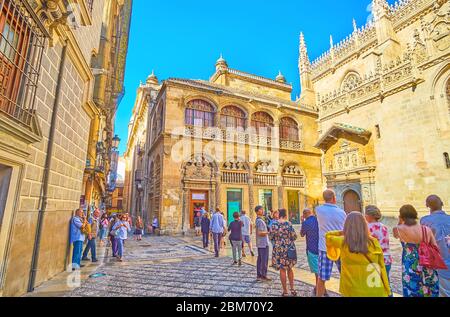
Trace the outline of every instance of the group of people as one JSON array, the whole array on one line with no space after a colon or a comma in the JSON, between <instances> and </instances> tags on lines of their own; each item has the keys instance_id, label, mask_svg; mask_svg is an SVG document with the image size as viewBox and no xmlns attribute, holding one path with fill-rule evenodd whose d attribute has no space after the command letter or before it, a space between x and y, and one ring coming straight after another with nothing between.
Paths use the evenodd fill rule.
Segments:
<instances>
[{"instance_id":1,"label":"group of people","mask_svg":"<svg viewBox=\"0 0 450 317\"><path fill-rule=\"evenodd\" d=\"M364 214L358 211L347 213L337 206L335 193L330 189L323 192L324 204L314 210L304 209L301 221L302 225L298 236L306 238L306 255L309 268L316 277L314 295L319 297L328 296L326 284L331 278L334 264L340 272L340 293L347 297L392 297L392 293L389 277L393 261L390 249L389 228L381 222L382 214L379 208L373 205L366 206ZM400 207L398 224L393 230L393 236L401 241L402 249L402 284L404 297L448 297L450 293L450 258L449 254L450 242L450 216L444 212L442 200L436 194L426 198L426 205L430 211L430 215L423 217L419 223L417 210L411 204ZM258 250L257 265L257 280L262 282L271 280L268 276L269 251L272 244L272 267L279 272L282 286L282 296L297 295L294 284L294 268L297 263L296 242L298 235L288 218L288 212L284 209L277 210L267 217L262 206L256 206L255 211L257 216L255 224L256 246ZM227 226L223 213L218 208L211 216L206 212L202 213L199 223L203 238L203 247L207 248L209 244L209 235L213 236L215 256L218 258L223 239L228 231L233 257L233 263L240 265L245 253L243 248L246 243L253 256L251 241L252 223L245 211L233 213L233 221ZM422 248L430 248L435 250L434 256L437 264L426 265Z\"/></svg>"},{"instance_id":2,"label":"group of people","mask_svg":"<svg viewBox=\"0 0 450 317\"><path fill-rule=\"evenodd\" d=\"M115 214L110 216L105 212L102 213L99 209L95 209L93 213L88 218L80 207L75 211L75 215L72 217L70 227L70 242L73 246L72 261L72 270L76 270L83 267L82 261L87 261L98 262L96 248L98 238L99 242L99 246L111 246L112 257L117 258L118 262L123 262L124 244L133 228L131 218L127 213ZM141 242L144 232L144 223L139 215L134 224L134 239ZM151 232L155 233L159 226L157 216L152 220ZM83 252L83 244L87 244L86 245ZM87 258L90 252L91 259Z\"/></svg>"}]
</instances>

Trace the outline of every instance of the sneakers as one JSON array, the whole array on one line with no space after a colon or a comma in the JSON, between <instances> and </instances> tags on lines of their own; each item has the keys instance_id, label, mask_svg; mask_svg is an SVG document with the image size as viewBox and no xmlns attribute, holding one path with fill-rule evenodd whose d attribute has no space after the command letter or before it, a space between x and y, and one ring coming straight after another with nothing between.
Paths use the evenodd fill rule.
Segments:
<instances>
[{"instance_id":1,"label":"sneakers","mask_svg":"<svg viewBox=\"0 0 450 317\"><path fill-rule=\"evenodd\" d=\"M238 266L241 266L242 264L241 260L238 261Z\"/></svg>"},{"instance_id":2,"label":"sneakers","mask_svg":"<svg viewBox=\"0 0 450 317\"><path fill-rule=\"evenodd\" d=\"M89 261L90 259L86 257L84 257L80 260L85 261Z\"/></svg>"},{"instance_id":3,"label":"sneakers","mask_svg":"<svg viewBox=\"0 0 450 317\"><path fill-rule=\"evenodd\" d=\"M98 262L98 259L93 259L92 261L93 263Z\"/></svg>"}]
</instances>

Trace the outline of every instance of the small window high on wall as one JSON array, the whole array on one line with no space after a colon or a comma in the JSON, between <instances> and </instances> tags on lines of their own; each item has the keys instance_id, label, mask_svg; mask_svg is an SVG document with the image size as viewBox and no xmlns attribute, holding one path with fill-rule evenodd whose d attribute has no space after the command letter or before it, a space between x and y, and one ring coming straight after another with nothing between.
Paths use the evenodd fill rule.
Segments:
<instances>
[{"instance_id":1,"label":"small window high on wall","mask_svg":"<svg viewBox=\"0 0 450 317\"><path fill-rule=\"evenodd\" d=\"M444 158L447 170L448 169L450 169L450 157L448 152L446 152L442 155L444 155Z\"/></svg>"},{"instance_id":2,"label":"small window high on wall","mask_svg":"<svg viewBox=\"0 0 450 317\"><path fill-rule=\"evenodd\" d=\"M0 164L0 229L1 231L3 216L5 211L7 198L11 179L12 172L12 168L11 167Z\"/></svg>"}]
</instances>

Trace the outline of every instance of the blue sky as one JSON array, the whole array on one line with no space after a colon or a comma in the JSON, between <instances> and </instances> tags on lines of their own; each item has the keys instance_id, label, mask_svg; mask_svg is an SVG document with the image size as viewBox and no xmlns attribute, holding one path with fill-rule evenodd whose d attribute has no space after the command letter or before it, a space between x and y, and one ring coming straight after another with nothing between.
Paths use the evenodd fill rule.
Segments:
<instances>
[{"instance_id":1,"label":"blue sky","mask_svg":"<svg viewBox=\"0 0 450 317\"><path fill-rule=\"evenodd\" d=\"M175 77L207 80L214 71L214 63L222 52L230 67L274 79L280 69L294 88L293 98L300 93L298 67L298 52L299 32L303 31L307 43L310 60L314 59L329 48L329 39L330 33L336 43L352 32L352 19L355 18L358 26L365 24L370 13L367 9L372 0L347 0L343 1L329 0L224 0L220 1L206 0L133 0L133 13L125 79L126 93L119 107L116 117L116 132L121 138L120 150L122 154L126 148L128 125L139 82L143 82L153 69L160 80Z\"/></svg>"}]
</instances>

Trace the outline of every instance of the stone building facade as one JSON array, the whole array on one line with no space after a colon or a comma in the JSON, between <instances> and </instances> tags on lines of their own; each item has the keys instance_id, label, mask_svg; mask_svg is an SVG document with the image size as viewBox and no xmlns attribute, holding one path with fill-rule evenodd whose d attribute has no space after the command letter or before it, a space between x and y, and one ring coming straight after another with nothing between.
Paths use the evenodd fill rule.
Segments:
<instances>
[{"instance_id":1,"label":"stone building facade","mask_svg":"<svg viewBox=\"0 0 450 317\"><path fill-rule=\"evenodd\" d=\"M226 219L231 220L234 211L246 210L254 217L254 206L261 204L267 211L284 207L289 210L289 215L294 224L300 221L299 210L317 203L324 185L321 174L321 152L313 146L318 137L316 120L319 116L314 108L291 101L292 88L280 73L275 80L261 77L229 68L225 59L221 58L216 62L216 71L208 81L171 78L164 81L155 99L149 99L145 144L141 149L138 164L131 170L135 178L135 186L141 187L141 197L133 196L128 207L133 215L142 214L148 224L155 216L159 219L162 235L186 232L193 228L193 212L202 207L208 210L219 208L224 212ZM140 209L133 208L133 204L144 207Z\"/></svg>"},{"instance_id":2,"label":"stone building facade","mask_svg":"<svg viewBox=\"0 0 450 317\"><path fill-rule=\"evenodd\" d=\"M443 0L403 0L389 6L385 0L373 0L373 21L359 29L354 22L354 32L341 42L334 45L331 37L331 49L314 61L309 61L305 40L302 33L300 41L300 67L302 90L301 101L319 109L319 129L320 137L316 145L324 152L322 168L328 187L336 190L339 202L347 211L360 210L368 204L376 204L388 215L396 215L402 204L411 203L421 212L426 212L425 199L428 194L439 194L448 207L450 203L450 95L450 48L449 23L450 2Z\"/></svg>"},{"instance_id":3,"label":"stone building facade","mask_svg":"<svg viewBox=\"0 0 450 317\"><path fill-rule=\"evenodd\" d=\"M72 1L70 5L65 1L47 1L1 0L0 46L0 147L0 295L5 296L21 295L65 269L70 259L69 230L69 221L74 210L79 207L90 137L91 121L102 112L93 100L95 79L91 66L92 56L99 52L102 18L108 0L85 1L81 0Z\"/></svg>"}]
</instances>

